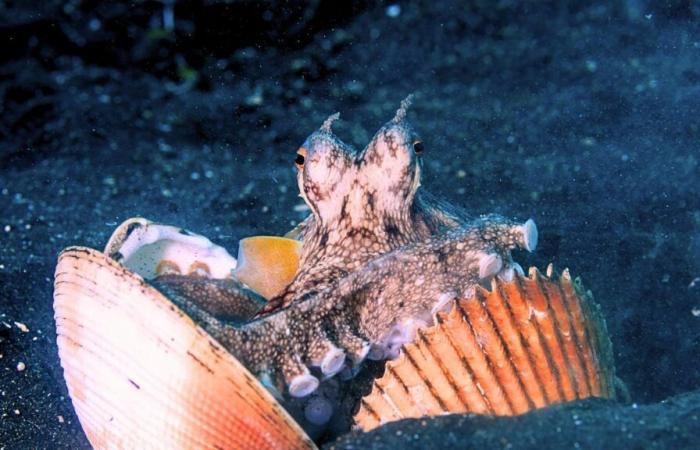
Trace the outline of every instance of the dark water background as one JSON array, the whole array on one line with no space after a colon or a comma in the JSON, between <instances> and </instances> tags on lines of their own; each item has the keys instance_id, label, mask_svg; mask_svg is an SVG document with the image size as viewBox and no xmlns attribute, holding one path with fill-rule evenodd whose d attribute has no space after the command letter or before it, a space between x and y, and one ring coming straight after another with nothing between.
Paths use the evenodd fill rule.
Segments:
<instances>
[{"instance_id":1,"label":"dark water background","mask_svg":"<svg viewBox=\"0 0 700 450\"><path fill-rule=\"evenodd\" d=\"M71 244L101 248L114 227L125 218L140 216L189 228L235 250L239 238L256 234L282 234L303 217L292 170L296 147L331 113L341 111L337 134L361 148L410 92L418 95L409 116L426 143L424 187L476 214L494 212L523 219L534 217L541 232L539 251L519 260L542 267L551 261L581 277L603 309L614 346L618 373L628 386L634 406L594 401L500 422L449 418L428 423L395 424L368 437L351 436L343 445L401 446L420 448L490 443L499 448L571 448L575 442L593 449L608 441L621 448L700 448L700 148L700 3L693 1L491 1L392 3L319 1L289 4L273 2L176 1L171 12L166 1L123 2L0 2L0 432L0 448L81 448L87 445L69 401L58 362L52 313L52 276L57 252ZM580 425L571 416L590 418ZM25 333L14 322L28 326Z\"/></svg>"}]
</instances>

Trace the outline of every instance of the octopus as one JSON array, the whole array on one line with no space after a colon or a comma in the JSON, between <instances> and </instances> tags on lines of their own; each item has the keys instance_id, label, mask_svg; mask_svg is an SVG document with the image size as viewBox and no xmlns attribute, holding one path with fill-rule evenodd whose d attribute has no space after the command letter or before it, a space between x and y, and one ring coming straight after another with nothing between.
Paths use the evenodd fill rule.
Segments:
<instances>
[{"instance_id":1,"label":"octopus","mask_svg":"<svg viewBox=\"0 0 700 450\"><path fill-rule=\"evenodd\" d=\"M435 322L437 313L452 308L455 299L472 297L475 288L496 276L508 280L523 269L510 257L513 249L535 250L538 230L531 219L523 223L492 214L473 218L463 210L438 199L421 188L422 161L425 151L424 143L406 118L412 97L405 99L393 118L381 128L361 152L344 143L331 131L338 114L331 115L297 150L295 160L300 195L309 207L312 214L288 234L302 241L299 269L290 284L268 302L236 279L217 280L172 274L158 277L152 284L180 307L263 381L284 391L292 397L307 397L317 389L321 380L331 378L346 368L355 374L365 359L396 358L402 345L414 338L417 329Z\"/></svg>"}]
</instances>

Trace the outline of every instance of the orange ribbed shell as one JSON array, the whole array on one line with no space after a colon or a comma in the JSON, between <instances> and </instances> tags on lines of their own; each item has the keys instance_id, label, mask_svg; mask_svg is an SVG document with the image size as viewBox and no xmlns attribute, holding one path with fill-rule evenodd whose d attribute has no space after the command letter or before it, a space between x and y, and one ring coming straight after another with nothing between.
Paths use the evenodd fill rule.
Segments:
<instances>
[{"instance_id":1,"label":"orange ribbed shell","mask_svg":"<svg viewBox=\"0 0 700 450\"><path fill-rule=\"evenodd\" d=\"M438 314L436 325L419 330L415 341L404 346L398 359L387 362L384 375L375 381L371 393L363 398L354 421L362 430L370 430L384 423L406 418L468 412L499 415L515 415L548 405L590 397L614 397L614 369L611 346L603 319L590 294L585 292L578 281L573 282L566 269L558 279L553 279L551 265L545 276L532 267L528 277L517 276L510 282L492 281L491 291L478 287L473 298L459 300L451 312Z\"/></svg>"}]
</instances>

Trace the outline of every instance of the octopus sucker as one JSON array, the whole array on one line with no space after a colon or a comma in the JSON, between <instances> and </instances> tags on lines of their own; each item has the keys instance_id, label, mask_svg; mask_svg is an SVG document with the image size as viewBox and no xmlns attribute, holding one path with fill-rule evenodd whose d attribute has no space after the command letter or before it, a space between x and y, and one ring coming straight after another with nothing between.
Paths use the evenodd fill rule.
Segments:
<instances>
[{"instance_id":1,"label":"octopus sucker","mask_svg":"<svg viewBox=\"0 0 700 450\"><path fill-rule=\"evenodd\" d=\"M208 404L212 406L198 418L185 420L180 434L189 446L220 445L227 448L314 448L312 443L282 405L308 430L323 430L354 388L344 389L362 369L365 359L386 360L384 376L376 380L371 393L360 400L355 422L365 430L401 418L459 412L508 415L588 396L615 397L614 366L606 327L590 296L567 270L556 280L553 267L525 272L510 254L515 250L535 251L539 233L532 218L523 222L496 215L473 216L427 192L421 185L422 162L431 152L406 118L413 98L409 97L360 152L342 141L331 130L339 114L332 115L300 145L294 157L299 193L312 213L284 237L256 236L241 240L237 259L202 235L140 218L129 219L116 229L104 251L70 247L59 256L54 296L60 356L73 402L91 443L99 448L119 445L127 434L136 447L152 444L152 431L175 434L170 421L158 415L150 430L138 430L139 422L122 414L143 399L128 389L164 396L153 401L156 408L197 413ZM124 419L113 424L105 419L109 415Z\"/></svg>"},{"instance_id":2,"label":"octopus sucker","mask_svg":"<svg viewBox=\"0 0 700 450\"><path fill-rule=\"evenodd\" d=\"M345 351L329 341L323 342L323 344L316 358L312 355L310 358L312 364L319 367L321 371L325 376L330 377L338 373L343 367L345 363L346 355Z\"/></svg>"},{"instance_id":3,"label":"octopus sucker","mask_svg":"<svg viewBox=\"0 0 700 450\"><path fill-rule=\"evenodd\" d=\"M319 380L311 374L308 368L300 359L297 355L291 355L284 353L281 356L280 367L287 383L289 394L293 397L304 397L315 391L319 385Z\"/></svg>"},{"instance_id":4,"label":"octopus sucker","mask_svg":"<svg viewBox=\"0 0 700 450\"><path fill-rule=\"evenodd\" d=\"M503 266L503 260L499 255L495 254L485 254L479 257L479 278L483 279L494 275L500 271Z\"/></svg>"}]
</instances>

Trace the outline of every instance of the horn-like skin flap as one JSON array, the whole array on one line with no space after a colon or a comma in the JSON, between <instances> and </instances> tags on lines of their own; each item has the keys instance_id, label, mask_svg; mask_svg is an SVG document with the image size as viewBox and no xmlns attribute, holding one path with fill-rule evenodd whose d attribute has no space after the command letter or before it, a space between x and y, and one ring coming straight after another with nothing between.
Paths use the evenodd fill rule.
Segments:
<instances>
[{"instance_id":1,"label":"horn-like skin flap","mask_svg":"<svg viewBox=\"0 0 700 450\"><path fill-rule=\"evenodd\" d=\"M499 415L515 415L548 405L591 397L615 398L614 369L611 345L603 319L590 294L582 288L579 281L572 282L568 269L557 279L550 268L548 277L531 267L528 277L515 270L512 281L504 282L494 277L490 291L478 286L473 297L458 300L451 311L437 313L437 324L419 330L416 339L402 347L399 358L387 363L384 375L375 381L371 393L363 398L355 418L356 425L367 431L390 421L433 415L468 412Z\"/></svg>"},{"instance_id":2,"label":"horn-like skin flap","mask_svg":"<svg viewBox=\"0 0 700 450\"><path fill-rule=\"evenodd\" d=\"M301 242L293 239L273 236L253 236L241 240L239 244L238 264L233 274L236 278L264 297L269 299L280 293L283 289L291 283L298 269L301 250Z\"/></svg>"},{"instance_id":3,"label":"horn-like skin flap","mask_svg":"<svg viewBox=\"0 0 700 450\"><path fill-rule=\"evenodd\" d=\"M83 429L94 448L149 448L314 449L314 444L258 380L217 342L167 299L138 276L104 254L89 248L71 247L60 254L55 276L54 306L59 354L70 396Z\"/></svg>"}]
</instances>

